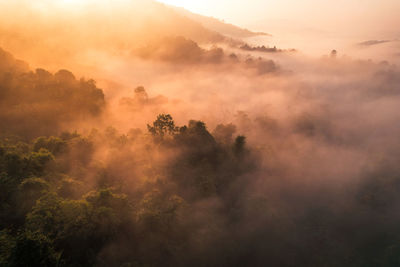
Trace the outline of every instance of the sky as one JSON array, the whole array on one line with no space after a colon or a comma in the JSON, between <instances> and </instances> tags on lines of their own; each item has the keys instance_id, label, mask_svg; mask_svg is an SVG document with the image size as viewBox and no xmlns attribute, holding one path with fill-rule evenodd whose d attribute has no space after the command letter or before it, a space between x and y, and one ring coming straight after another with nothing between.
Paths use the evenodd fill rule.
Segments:
<instances>
[{"instance_id":1,"label":"sky","mask_svg":"<svg viewBox=\"0 0 400 267\"><path fill-rule=\"evenodd\" d=\"M280 31L282 27L292 27L299 31L299 27L310 30L317 31L323 31L353 35L357 34L372 38L394 38L399 37L400 29L400 0L285 0L203 0L199 1L187 0L160 0L160 2L177 6L183 7L193 12L222 19L230 23L258 30L268 30L268 29Z\"/></svg>"}]
</instances>

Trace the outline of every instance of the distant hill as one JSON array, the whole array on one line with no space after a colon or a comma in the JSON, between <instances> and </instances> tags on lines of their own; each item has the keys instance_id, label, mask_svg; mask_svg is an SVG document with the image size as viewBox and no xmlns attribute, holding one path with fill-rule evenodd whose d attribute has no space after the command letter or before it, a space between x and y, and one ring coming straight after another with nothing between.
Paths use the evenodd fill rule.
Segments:
<instances>
[{"instance_id":1,"label":"distant hill","mask_svg":"<svg viewBox=\"0 0 400 267\"><path fill-rule=\"evenodd\" d=\"M14 0L0 3L0 46L8 50L19 57L27 59L29 62L43 66L55 59L67 61L78 55L93 51L122 54L131 49L168 36L182 36L200 44L224 42L227 38L218 32L208 29L197 22L177 12L170 7L155 1L147 0L133 0L128 2L118 1L113 2L89 0L76 7L72 5L66 7L59 3L63 1L43 0L32 1L24 0ZM25 23L29 23L29 31L27 28Z\"/></svg>"},{"instance_id":2,"label":"distant hill","mask_svg":"<svg viewBox=\"0 0 400 267\"><path fill-rule=\"evenodd\" d=\"M263 33L255 33L220 21L216 19L198 15L151 0L107 1L86 0L77 5L60 4L64 1L44 0L38 0L34 2L29 0L0 1L0 46L8 50L18 57L25 59L35 66L44 66L51 70L56 70L61 62L63 67L76 69L76 62L89 62L81 59L94 58L104 54L124 57L133 50L162 40L166 37L183 37L200 45L215 45L221 43L228 43L235 46L244 45L240 38L267 34ZM29 29L27 30L27 22L29 22Z\"/></svg>"},{"instance_id":3,"label":"distant hill","mask_svg":"<svg viewBox=\"0 0 400 267\"><path fill-rule=\"evenodd\" d=\"M97 87L94 80L82 78L78 79L69 71L64 69L51 73L43 69L37 69L34 71L29 68L28 64L23 61L15 59L13 55L6 51L0 48L0 124L1 134L16 134L22 137L31 138L46 134L57 134L67 125L74 123L83 123L90 119L96 119L101 115L105 107L105 98L102 90Z\"/></svg>"},{"instance_id":4,"label":"distant hill","mask_svg":"<svg viewBox=\"0 0 400 267\"><path fill-rule=\"evenodd\" d=\"M244 29L212 17L209 17L193 13L183 8L177 7L171 7L179 13L199 23L206 28L214 31L226 36L233 38L245 38L259 36L271 36L270 34L262 32L254 32L247 29Z\"/></svg>"},{"instance_id":5,"label":"distant hill","mask_svg":"<svg viewBox=\"0 0 400 267\"><path fill-rule=\"evenodd\" d=\"M360 46L364 46L369 47L367 46L372 46L381 44L391 42L391 40L369 40L367 41L361 42L356 45Z\"/></svg>"}]
</instances>

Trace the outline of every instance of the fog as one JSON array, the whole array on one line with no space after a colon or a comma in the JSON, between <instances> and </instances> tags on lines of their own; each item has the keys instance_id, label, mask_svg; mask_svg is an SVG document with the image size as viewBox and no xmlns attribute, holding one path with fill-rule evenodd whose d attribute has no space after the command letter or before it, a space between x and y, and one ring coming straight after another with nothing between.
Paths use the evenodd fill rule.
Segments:
<instances>
[{"instance_id":1,"label":"fog","mask_svg":"<svg viewBox=\"0 0 400 267\"><path fill-rule=\"evenodd\" d=\"M397 14L400 10L400 3L395 0L372 0L360 2L356 0L338 1L333 2L325 0L302 0L294 2L289 0L277 1L249 0L245 4L239 0L231 1L225 0L215 1L207 0L199 2L174 0L163 0L162 2L187 8L193 12L215 17L237 25L257 31L262 31L271 34L273 38L263 38L261 42L285 48L296 48L310 55L317 56L329 48L336 49L360 58L376 57L376 51L360 54L354 54L353 44L369 40L398 40L400 20ZM386 54L387 58L392 58L398 51L398 45L392 54ZM384 47L380 52L389 52L388 47Z\"/></svg>"},{"instance_id":2,"label":"fog","mask_svg":"<svg viewBox=\"0 0 400 267\"><path fill-rule=\"evenodd\" d=\"M397 266L399 247L399 196L400 98L399 41L393 36L350 36L312 33L306 38L296 26L289 32L270 32L267 25L254 28L274 34L270 36L253 33L253 37L240 39L217 32L167 6L151 1L34 1L0 1L0 174L1 192L0 227L0 265L9 266L339 266ZM370 6L367 14L375 14Z\"/></svg>"}]
</instances>

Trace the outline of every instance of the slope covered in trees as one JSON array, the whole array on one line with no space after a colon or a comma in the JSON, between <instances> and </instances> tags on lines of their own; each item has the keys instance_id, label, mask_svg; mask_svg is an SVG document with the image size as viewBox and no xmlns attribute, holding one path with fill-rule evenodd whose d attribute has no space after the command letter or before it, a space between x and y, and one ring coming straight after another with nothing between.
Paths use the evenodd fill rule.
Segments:
<instances>
[{"instance_id":1,"label":"slope covered in trees","mask_svg":"<svg viewBox=\"0 0 400 267\"><path fill-rule=\"evenodd\" d=\"M94 53L100 53L116 55L124 55L133 49L164 37L182 36L201 44L224 42L227 38L218 32L208 29L197 22L180 14L164 4L151 0L111 1L82 1L81 5L69 5L67 1L39 0L37 5L32 5L30 1L24 0L0 2L1 15L0 20L0 46L29 61L40 66L54 64L54 57L65 64L75 65L84 57L90 57ZM29 20L29 32L24 23ZM14 14L10 18L7 14ZM46 53L51 50L51 54Z\"/></svg>"},{"instance_id":2,"label":"slope covered in trees","mask_svg":"<svg viewBox=\"0 0 400 267\"><path fill-rule=\"evenodd\" d=\"M185 9L176 7L171 7L179 13L201 24L206 28L213 30L226 36L234 38L246 38L260 36L270 36L270 34L262 32L254 32L247 29L244 29L217 19L215 18L205 16L193 13Z\"/></svg>"},{"instance_id":3,"label":"slope covered in trees","mask_svg":"<svg viewBox=\"0 0 400 267\"><path fill-rule=\"evenodd\" d=\"M190 121L187 126L176 127L170 115L160 114L149 129L149 134L119 135L112 128L102 132L93 132L90 136L84 137L75 133L64 133L58 137L39 137L28 143L5 138L1 140L0 154L1 222L0 243L1 249L0 264L6 266L122 266L125 262L127 266L188 264L198 252L187 246L188 242L200 242L207 247L207 241L194 240L198 238L212 238L213 230L205 235L200 233L208 227L191 216L198 212L194 204L204 199L219 198L221 202L220 210L229 213L231 199L227 192L240 176L251 171L254 167L242 136L222 144L211 135L201 121ZM111 152L100 162L96 153L100 149L107 149ZM168 159L156 159L154 154L174 153L175 157Z\"/></svg>"},{"instance_id":4,"label":"slope covered in trees","mask_svg":"<svg viewBox=\"0 0 400 267\"><path fill-rule=\"evenodd\" d=\"M400 238L398 211L400 207L399 126L400 81L399 68L391 64L349 59L340 55L314 60L273 52L274 61L258 58L260 52L271 52L268 47L242 47L248 55L227 54L219 48L201 46L193 38L212 40L215 35L184 18L174 19L176 14L157 16L148 9L118 9L122 17L107 16L116 11L100 5L94 16L78 12L58 17L59 12L41 14L29 11L32 4L23 9L28 18L39 18L17 23L20 14L9 12L16 18L0 17L1 42L9 44L20 54L49 59L57 65L85 63L91 58L100 58L101 66L112 79L103 93L94 80L78 79L69 71L31 70L26 63L15 59L8 53L0 50L0 266L311 266L348 266L352 267L399 266ZM128 58L129 64L104 55L98 49ZM275 63L275 58L285 65L291 65L294 71L281 71ZM33 3L29 1L0 1L0 8L11 3ZM155 36L165 32L188 37ZM28 23L32 23L30 31L17 27Z\"/></svg>"},{"instance_id":5,"label":"slope covered in trees","mask_svg":"<svg viewBox=\"0 0 400 267\"><path fill-rule=\"evenodd\" d=\"M97 88L94 80L76 79L72 73L66 70L61 70L53 74L43 69L38 69L34 71L30 71L26 63L14 59L11 55L0 48L0 124L3 134L18 135L25 137L30 138L43 134L48 134L57 133L63 126L99 116L104 108L105 102L103 93L101 89Z\"/></svg>"}]
</instances>

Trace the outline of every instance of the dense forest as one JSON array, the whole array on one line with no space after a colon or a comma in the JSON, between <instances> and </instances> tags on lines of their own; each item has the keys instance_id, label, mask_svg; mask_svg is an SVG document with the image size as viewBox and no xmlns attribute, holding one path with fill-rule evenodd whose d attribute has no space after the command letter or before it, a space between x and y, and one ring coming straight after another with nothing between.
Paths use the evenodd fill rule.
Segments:
<instances>
[{"instance_id":1,"label":"dense forest","mask_svg":"<svg viewBox=\"0 0 400 267\"><path fill-rule=\"evenodd\" d=\"M243 175L254 169L254 161L243 136L233 137L233 126L219 125L213 137L203 122L191 120L186 126L177 127L169 114L160 114L148 128L148 133L143 133L138 129L132 129L126 134L119 134L115 128L109 127L102 131L93 129L87 137L75 132L61 131L72 121L99 116L105 104L102 90L97 88L94 81L76 80L71 72L64 70L52 74L42 69L31 72L23 62L17 61L8 53L1 51L1 106L2 112L0 160L1 208L0 265L5 266L145 266L186 264L195 257L200 257L202 252L197 250L207 250L207 240L201 239L213 237L219 230L210 229L191 216L200 212L192 205L202 200L219 196L222 202L221 211L228 214L232 201L230 187ZM185 248L188 242L200 242L191 249Z\"/></svg>"},{"instance_id":2,"label":"dense forest","mask_svg":"<svg viewBox=\"0 0 400 267\"><path fill-rule=\"evenodd\" d=\"M324 54L305 55L301 49L274 42L271 35L242 29L214 18L199 15L150 0L34 0L0 1L0 267L52 266L59 267L162 267L166 266L223 267L396 267L400 266L400 68L394 64L400 58L398 41L390 38L354 42L349 56L339 47L323 47ZM296 45L304 42L311 48L335 41L322 34L316 43L303 38L302 26L289 24L296 28ZM381 54L390 56L388 62Z\"/></svg>"},{"instance_id":3,"label":"dense forest","mask_svg":"<svg viewBox=\"0 0 400 267\"><path fill-rule=\"evenodd\" d=\"M265 156L258 147L248 145L245 136L237 135L237 127L232 124L220 124L211 132L203 121L191 120L187 125L177 126L170 114L160 114L149 123L146 130L134 128L124 133L111 126L92 130L84 134L76 131L73 126L84 120L98 120L107 106L103 92L93 80L78 79L68 70L60 70L54 74L42 69L31 71L25 62L15 60L8 52L0 51L0 127L1 131L0 152L0 266L275 266L400 266L400 238L398 209L400 172L397 161L387 161L365 173L363 181L345 190L327 185L302 190L284 179L284 162L272 165L265 164L265 158L277 157L272 150ZM317 131L309 117L296 121L296 131L313 137ZM265 119L261 122L274 129L274 123ZM147 96L143 87L138 87L135 92ZM269 191L261 187L274 188Z\"/></svg>"},{"instance_id":4,"label":"dense forest","mask_svg":"<svg viewBox=\"0 0 400 267\"><path fill-rule=\"evenodd\" d=\"M170 115L161 114L149 128L151 134L146 135L136 132L126 135L117 135L115 129L109 128L104 133L94 132L90 136L84 137L76 133L63 133L58 137L39 137L28 143L12 138L3 138L1 146L1 264L5 266L90 266L94 264L102 266L185 265L196 257L200 248L207 250L207 238L212 238L219 230L208 229L192 216L200 211L190 204L219 195L222 204L220 212L229 214L230 206L235 203L229 189L241 175L250 171L254 167L245 145L245 138L241 136L226 143L218 142L200 121L190 121L188 126L176 127ZM95 149L101 144L102 149L111 149L103 162L97 162ZM179 153L175 159L154 159L154 153ZM187 242L197 242L195 251L186 247ZM138 144L147 148L136 148Z\"/></svg>"},{"instance_id":5,"label":"dense forest","mask_svg":"<svg viewBox=\"0 0 400 267\"><path fill-rule=\"evenodd\" d=\"M0 128L6 133L12 135L14 134L26 138L33 138L42 135L50 135L56 133L62 125L92 118L101 113L105 105L103 91L97 88L94 80L77 80L72 73L66 70L61 70L54 74L54 75L43 69L38 69L33 72L29 70L28 65L21 61L16 61L13 56L0 48Z\"/></svg>"}]
</instances>

